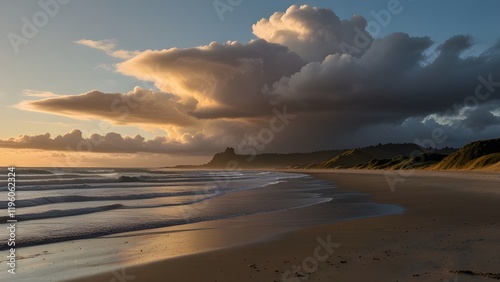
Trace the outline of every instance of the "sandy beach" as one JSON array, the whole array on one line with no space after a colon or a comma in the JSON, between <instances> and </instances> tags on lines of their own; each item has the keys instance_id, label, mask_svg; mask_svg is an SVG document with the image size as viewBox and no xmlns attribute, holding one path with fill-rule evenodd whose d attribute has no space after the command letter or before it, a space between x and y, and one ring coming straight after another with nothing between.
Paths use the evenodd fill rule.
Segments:
<instances>
[{"instance_id":1,"label":"sandy beach","mask_svg":"<svg viewBox=\"0 0 500 282\"><path fill-rule=\"evenodd\" d=\"M121 275L124 281L365 281L488 281L500 279L498 268L500 264L500 224L498 220L500 216L500 175L493 173L467 172L415 172L396 184L394 191L389 188L384 172L364 171L306 171L321 179L332 181L343 190L369 193L375 202L401 205L407 209L401 214L382 216L308 227L271 237L264 241L249 243L227 248L180 256L130 267L114 272L103 273L73 281L110 281ZM248 234L252 228L243 228L240 235Z\"/></svg>"}]
</instances>

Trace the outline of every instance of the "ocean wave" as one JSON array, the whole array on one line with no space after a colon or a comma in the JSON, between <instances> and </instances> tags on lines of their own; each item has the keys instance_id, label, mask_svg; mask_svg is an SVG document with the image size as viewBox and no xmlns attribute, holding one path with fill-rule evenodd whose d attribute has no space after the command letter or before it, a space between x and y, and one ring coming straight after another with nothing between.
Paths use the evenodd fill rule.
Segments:
<instances>
[{"instance_id":1,"label":"ocean wave","mask_svg":"<svg viewBox=\"0 0 500 282\"><path fill-rule=\"evenodd\" d=\"M100 177L83 177L75 175L64 175L60 177L45 178L43 177L23 179L22 177L17 177L17 186L22 186L24 191L39 190L49 190L53 189L56 190L60 188L67 189L73 189L77 185L80 187L89 187L89 184L98 184L121 183L143 182L160 183L170 182L170 179L155 179L142 176L133 176L121 175L113 178L107 177L108 178ZM7 191L7 187L0 187L0 191ZM67 188L61 187L63 185L69 185ZM1 179L0 183L2 183Z\"/></svg>"},{"instance_id":2,"label":"ocean wave","mask_svg":"<svg viewBox=\"0 0 500 282\"><path fill-rule=\"evenodd\" d=\"M167 193L149 193L137 194L121 195L99 196L89 196L73 195L53 196L43 197L28 199L19 199L15 202L17 207L30 207L39 206L57 203L82 202L99 201L118 201L135 200L159 198L182 196L198 195L203 194L216 194L220 195L222 193L214 189L211 190L197 191L173 192ZM0 201L0 207L7 207L7 201Z\"/></svg>"},{"instance_id":3,"label":"ocean wave","mask_svg":"<svg viewBox=\"0 0 500 282\"><path fill-rule=\"evenodd\" d=\"M145 209L149 208L170 207L188 205L193 204L219 196L218 194L210 194L205 197L193 199L180 202L172 203L154 203L139 205L134 205L114 204L94 207L90 207L71 209L58 209L50 210L42 212L38 212L23 214L16 214L16 220L21 221L25 221L41 219L53 218L57 218L80 215L102 212L119 209ZM0 219L2 221L6 221L11 218L5 216L1 216Z\"/></svg>"},{"instance_id":4,"label":"ocean wave","mask_svg":"<svg viewBox=\"0 0 500 282\"><path fill-rule=\"evenodd\" d=\"M104 184L129 183L140 183L146 187L179 185L194 184L200 184L213 183L221 187L231 182L237 182L257 180L253 177L249 176L239 177L240 176L217 177L198 177L194 178L190 177L173 177L167 178L159 176L143 174L136 175L114 174L114 177L96 177L91 175L84 177L69 174L59 176L55 175L51 178L41 177L24 179L20 176L17 180L17 186L22 187L23 191L61 190L80 188L92 189L99 188L113 188ZM6 185L0 185L0 191L7 191ZM0 180L0 184L6 183L6 180ZM120 188L129 188L126 186L120 186ZM272 178L266 181L273 181ZM275 179L280 179L283 177L278 177ZM264 181L259 179L259 181Z\"/></svg>"},{"instance_id":5,"label":"ocean wave","mask_svg":"<svg viewBox=\"0 0 500 282\"><path fill-rule=\"evenodd\" d=\"M16 169L16 173L18 174L35 175L43 175L54 174L53 172L49 170L39 169L18 168L16 168Z\"/></svg>"},{"instance_id":6,"label":"ocean wave","mask_svg":"<svg viewBox=\"0 0 500 282\"><path fill-rule=\"evenodd\" d=\"M142 182L145 181L141 179L141 178L133 176L126 176L124 175L117 178L118 183L119 182Z\"/></svg>"},{"instance_id":7,"label":"ocean wave","mask_svg":"<svg viewBox=\"0 0 500 282\"><path fill-rule=\"evenodd\" d=\"M21 221L34 220L38 219L53 218L57 218L61 217L78 215L87 214L105 211L122 208L124 206L120 204L112 204L114 205L109 205L97 207L81 208L76 209L60 210L50 210L45 212L16 215L16 220ZM9 219L9 217L0 217L0 220L5 221Z\"/></svg>"}]
</instances>

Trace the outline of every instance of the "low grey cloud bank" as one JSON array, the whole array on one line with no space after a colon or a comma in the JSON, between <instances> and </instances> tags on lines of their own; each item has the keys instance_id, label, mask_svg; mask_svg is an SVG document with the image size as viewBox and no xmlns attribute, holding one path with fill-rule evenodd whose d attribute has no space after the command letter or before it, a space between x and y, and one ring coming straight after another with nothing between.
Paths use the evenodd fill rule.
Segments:
<instances>
[{"instance_id":1,"label":"low grey cloud bank","mask_svg":"<svg viewBox=\"0 0 500 282\"><path fill-rule=\"evenodd\" d=\"M218 147L215 144L215 140L210 140L201 134L191 137L184 142L180 142L169 140L165 137L161 136L148 140L138 134L134 137L122 136L120 134L112 132L104 135L93 134L85 138L80 130L73 130L72 132L52 138L49 132L41 135L22 135L16 138L10 138L6 140L0 140L0 147L16 149L34 149L58 151L92 153L147 153L170 154L197 154L210 153Z\"/></svg>"}]
</instances>

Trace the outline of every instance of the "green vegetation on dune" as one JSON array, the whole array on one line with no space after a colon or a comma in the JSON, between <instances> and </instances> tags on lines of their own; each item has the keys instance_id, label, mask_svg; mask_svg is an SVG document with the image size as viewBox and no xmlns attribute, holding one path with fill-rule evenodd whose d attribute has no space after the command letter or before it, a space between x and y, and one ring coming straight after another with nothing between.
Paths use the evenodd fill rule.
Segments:
<instances>
[{"instance_id":1,"label":"green vegetation on dune","mask_svg":"<svg viewBox=\"0 0 500 282\"><path fill-rule=\"evenodd\" d=\"M427 167L434 164L443 159L446 155L430 153L426 154L424 153L430 151L415 144L387 144L349 150L325 162L316 164L311 164L306 168L345 168L368 169L406 169Z\"/></svg>"},{"instance_id":2,"label":"green vegetation on dune","mask_svg":"<svg viewBox=\"0 0 500 282\"><path fill-rule=\"evenodd\" d=\"M307 166L310 168L350 168L370 161L370 160L374 158L367 153L361 150L356 149L354 150L350 150L343 153L325 162L321 163L317 165Z\"/></svg>"},{"instance_id":3,"label":"green vegetation on dune","mask_svg":"<svg viewBox=\"0 0 500 282\"><path fill-rule=\"evenodd\" d=\"M473 142L461 148L457 151L451 154L434 167L433 169L437 170L458 169L475 169L482 168L485 166L489 166L498 163L498 159L494 157L500 152L500 138L496 139L484 140ZM494 156L485 157L492 154Z\"/></svg>"},{"instance_id":4,"label":"green vegetation on dune","mask_svg":"<svg viewBox=\"0 0 500 282\"><path fill-rule=\"evenodd\" d=\"M491 167L495 165L500 168L500 153L492 153L494 154L489 154L478 158L472 161L467 164L466 169L482 169Z\"/></svg>"},{"instance_id":5,"label":"green vegetation on dune","mask_svg":"<svg viewBox=\"0 0 500 282\"><path fill-rule=\"evenodd\" d=\"M385 169L389 170L406 169L422 169L430 167L438 163L448 155L440 154L422 154L414 157L408 157L399 155L390 159L374 159L365 164L356 166L355 168L360 169L373 169L378 170Z\"/></svg>"}]
</instances>

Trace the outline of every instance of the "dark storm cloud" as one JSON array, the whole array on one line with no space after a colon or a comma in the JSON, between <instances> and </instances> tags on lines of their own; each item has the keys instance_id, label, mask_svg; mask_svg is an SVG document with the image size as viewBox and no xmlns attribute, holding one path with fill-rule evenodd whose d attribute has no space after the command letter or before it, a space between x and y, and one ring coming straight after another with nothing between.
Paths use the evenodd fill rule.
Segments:
<instances>
[{"instance_id":1,"label":"dark storm cloud","mask_svg":"<svg viewBox=\"0 0 500 282\"><path fill-rule=\"evenodd\" d=\"M425 116L435 113L444 113L457 104L467 102L467 97L476 95L475 90L484 81L477 79L481 75L487 83L489 75L497 72L500 61L498 57L488 56L484 53L476 57L461 58L461 54L470 44L470 38L461 36L454 37L441 45L438 57L430 64L424 65L425 51L433 44L429 38L411 37L403 33L396 33L374 41L371 48L360 58L337 54L328 56L322 63L311 63L303 67L301 71L289 77L284 77L273 85L271 94L282 97L284 101L296 106L297 110L306 112L329 111L340 114L352 120L361 120L368 124L384 121L399 122L413 116ZM485 102L492 102L500 98L492 93ZM493 83L500 85L500 74ZM481 91L479 97L484 97L485 92Z\"/></svg>"},{"instance_id":2,"label":"dark storm cloud","mask_svg":"<svg viewBox=\"0 0 500 282\"><path fill-rule=\"evenodd\" d=\"M494 104L487 104L486 106L478 107L465 113L466 117L462 122L465 127L474 131L478 132L483 131L487 128L493 126L500 126L500 117L493 115L491 111L495 109ZM498 104L497 102L497 107L500 108Z\"/></svg>"}]
</instances>

